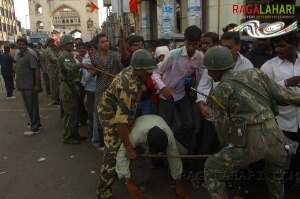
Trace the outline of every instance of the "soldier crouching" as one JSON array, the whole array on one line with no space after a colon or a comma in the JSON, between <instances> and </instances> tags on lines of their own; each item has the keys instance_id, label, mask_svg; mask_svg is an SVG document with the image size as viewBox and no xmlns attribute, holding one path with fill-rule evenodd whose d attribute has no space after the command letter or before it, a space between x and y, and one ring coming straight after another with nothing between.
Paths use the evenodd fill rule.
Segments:
<instances>
[{"instance_id":1,"label":"soldier crouching","mask_svg":"<svg viewBox=\"0 0 300 199\"><path fill-rule=\"evenodd\" d=\"M229 50L225 47L217 46L208 50L204 58L204 65L208 70L208 74L219 84L214 90L209 99L217 113L216 122L216 127L218 131L218 136L225 147L219 152L209 157L206 162L204 171L207 187L212 199L228 199L228 194L226 190L225 180L232 174L254 162L261 160L265 160L265 177L271 198L278 199L284 198L284 183L283 179L285 172L289 165L291 154L296 151L298 145L283 135L275 120L275 116L278 111L277 104L284 105L292 104L296 106L300 106L300 96L281 87L262 72L257 69L251 69L243 71L233 71L234 62Z\"/></svg>"}]
</instances>

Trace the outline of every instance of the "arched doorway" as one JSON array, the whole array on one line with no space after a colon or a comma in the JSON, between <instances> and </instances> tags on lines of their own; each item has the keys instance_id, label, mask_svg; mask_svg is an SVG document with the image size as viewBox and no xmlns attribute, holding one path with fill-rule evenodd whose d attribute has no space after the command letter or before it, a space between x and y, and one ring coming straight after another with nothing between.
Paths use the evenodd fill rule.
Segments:
<instances>
[{"instance_id":1,"label":"arched doorway","mask_svg":"<svg viewBox=\"0 0 300 199\"><path fill-rule=\"evenodd\" d=\"M42 15L43 13L43 8L42 7L38 2L35 6L35 14L38 15Z\"/></svg>"},{"instance_id":2,"label":"arched doorway","mask_svg":"<svg viewBox=\"0 0 300 199\"><path fill-rule=\"evenodd\" d=\"M68 34L72 31L77 30L81 33L81 31L79 30L81 26L81 21L79 13L74 9L68 6L64 5L62 6L61 6L54 11L52 15L52 20L54 29L59 31L59 32Z\"/></svg>"},{"instance_id":3,"label":"arched doorway","mask_svg":"<svg viewBox=\"0 0 300 199\"><path fill-rule=\"evenodd\" d=\"M44 23L41 21L37 21L36 24L36 31L39 32L39 31L44 29Z\"/></svg>"}]
</instances>

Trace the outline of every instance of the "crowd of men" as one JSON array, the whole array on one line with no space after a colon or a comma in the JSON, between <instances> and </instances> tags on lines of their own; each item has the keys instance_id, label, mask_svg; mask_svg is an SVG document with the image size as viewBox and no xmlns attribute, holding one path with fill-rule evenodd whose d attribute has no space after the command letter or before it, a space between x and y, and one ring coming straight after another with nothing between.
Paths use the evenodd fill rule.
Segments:
<instances>
[{"instance_id":1,"label":"crowd of men","mask_svg":"<svg viewBox=\"0 0 300 199\"><path fill-rule=\"evenodd\" d=\"M131 177L130 162L140 156L139 147L147 154L165 154L169 164L170 175L176 181L176 195L178 199L187 199L188 195L185 190L182 181L182 175L186 170L203 171L205 184L212 199L230 198L226 185L227 176L260 160L265 160L265 178L272 198L284 198L285 190L290 188L300 167L300 154L297 148L300 138L300 89L300 55L298 51L299 32L293 32L270 39L257 39L248 50L241 50L242 42L239 33L228 31L232 24L225 28L222 36L212 32L203 33L197 26L191 26L186 29L184 35L184 45L175 49L170 49L169 44L161 43L152 51L144 48L144 38L135 34L125 38L122 28L118 49L111 50L107 35L101 33L89 42L85 43L68 35L63 36L58 47L51 38L45 46L40 45L30 49L26 39L19 38L17 42L18 48L14 57L10 56L8 47L4 47L4 53L0 55L1 72L4 78L7 92L7 99L13 99L14 79L12 69L13 62L16 62L16 87L20 92L30 119L28 126L30 130L23 133L27 136L39 134L42 126L40 118L38 94L42 91L42 79L44 84L44 89L51 100L50 106L60 106L64 127L63 144L78 144L87 139L96 147L104 152L97 194L98 199L112 199L112 186L117 177L123 179L131 199L142 199L142 193ZM192 164L188 161L183 164L179 154L211 154L207 159L195 160ZM88 125L87 136L79 135L79 127ZM290 176L289 180L284 183L284 176Z\"/></svg>"}]
</instances>

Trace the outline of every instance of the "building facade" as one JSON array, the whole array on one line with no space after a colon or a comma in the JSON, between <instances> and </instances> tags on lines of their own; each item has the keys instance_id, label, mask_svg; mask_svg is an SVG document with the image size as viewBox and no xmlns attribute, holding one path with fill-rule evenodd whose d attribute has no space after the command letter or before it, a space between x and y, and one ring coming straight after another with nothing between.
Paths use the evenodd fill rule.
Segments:
<instances>
[{"instance_id":1,"label":"building facade","mask_svg":"<svg viewBox=\"0 0 300 199\"><path fill-rule=\"evenodd\" d=\"M0 41L2 44L5 43L9 42L10 43L14 43L16 40L20 32L18 30L18 26L15 14L14 0L0 0Z\"/></svg>"},{"instance_id":2,"label":"building facade","mask_svg":"<svg viewBox=\"0 0 300 199\"><path fill-rule=\"evenodd\" d=\"M58 32L62 35L65 34L70 34L81 33L81 36L84 41L88 41L98 32L99 28L99 23L98 10L93 10L93 12L89 6L89 3L93 2L96 6L98 1L94 0L34 0L29 0L30 27L32 32L45 32L49 34L53 32L53 31Z\"/></svg>"},{"instance_id":3,"label":"building facade","mask_svg":"<svg viewBox=\"0 0 300 199\"><path fill-rule=\"evenodd\" d=\"M291 17L291 21L299 20L300 16L300 0L256 0L188 0L139 0L139 15L135 17L137 34L144 36L145 40L150 40L160 38L165 34L183 33L186 28L191 25L197 25L205 32L215 32L219 34L223 34L223 28L230 23L240 24L246 20L249 20L245 14L246 13L233 13L233 5L238 5L240 6L250 4L287 4L296 5L296 10L295 17ZM290 22L285 20L288 25Z\"/></svg>"},{"instance_id":4,"label":"building facade","mask_svg":"<svg viewBox=\"0 0 300 199\"><path fill-rule=\"evenodd\" d=\"M243 4L244 0L227 1L221 0L157 0L153 1L149 0L141 0L139 3L140 14L138 19L139 23L139 34L143 35L147 39L156 39L167 33L183 33L186 28L191 25L196 25L205 31L222 32L223 27L230 23L240 24L242 19L244 18L244 15L232 15L232 4Z\"/></svg>"}]
</instances>

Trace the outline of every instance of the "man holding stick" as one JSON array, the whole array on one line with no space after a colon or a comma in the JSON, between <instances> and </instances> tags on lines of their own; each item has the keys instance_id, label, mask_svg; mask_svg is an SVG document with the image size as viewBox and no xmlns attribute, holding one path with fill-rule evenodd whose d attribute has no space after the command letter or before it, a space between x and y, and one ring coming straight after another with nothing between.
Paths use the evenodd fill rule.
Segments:
<instances>
[{"instance_id":1,"label":"man holding stick","mask_svg":"<svg viewBox=\"0 0 300 199\"><path fill-rule=\"evenodd\" d=\"M122 63L121 65L120 55L116 52L109 50L109 42L108 38L105 34L101 33L97 35L96 40L98 48L95 58L92 62L93 66L87 68L91 73L97 76L96 82L95 103L95 107L99 103L104 92L108 87L111 83L115 75L119 73L123 68ZM98 120L95 122L92 140L92 143L97 147L103 147L103 131L101 126Z\"/></svg>"}]
</instances>

